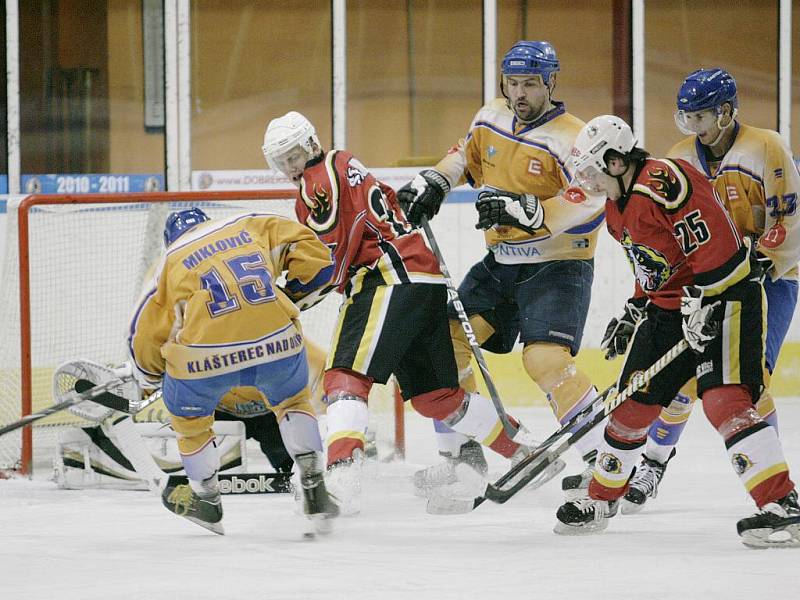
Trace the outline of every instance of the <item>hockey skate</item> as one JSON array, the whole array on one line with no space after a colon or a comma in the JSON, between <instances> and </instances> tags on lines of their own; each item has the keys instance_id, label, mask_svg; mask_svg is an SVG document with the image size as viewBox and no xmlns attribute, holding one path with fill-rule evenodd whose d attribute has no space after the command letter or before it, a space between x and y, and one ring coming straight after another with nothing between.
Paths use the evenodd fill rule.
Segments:
<instances>
[{"instance_id":1,"label":"hockey skate","mask_svg":"<svg viewBox=\"0 0 800 600\"><path fill-rule=\"evenodd\" d=\"M775 502L764 505L755 515L739 520L737 524L737 531L746 547L757 549L793 547L800 547L800 508L797 491L793 490L784 498Z\"/></svg>"},{"instance_id":2,"label":"hockey skate","mask_svg":"<svg viewBox=\"0 0 800 600\"><path fill-rule=\"evenodd\" d=\"M628 491L621 502L621 513L628 515L640 512L648 498L656 499L659 485L663 477L668 463L677 454L674 447L664 464L651 459L643 454L641 463L637 467L630 481Z\"/></svg>"},{"instance_id":3,"label":"hockey skate","mask_svg":"<svg viewBox=\"0 0 800 600\"><path fill-rule=\"evenodd\" d=\"M350 459L339 461L329 466L325 478L325 482L329 494L338 504L340 516L353 516L359 514L361 507L361 493L362 487L361 483L364 454L360 449L356 449Z\"/></svg>"},{"instance_id":4,"label":"hockey skate","mask_svg":"<svg viewBox=\"0 0 800 600\"><path fill-rule=\"evenodd\" d=\"M220 535L224 535L224 530L222 524L223 509L219 492L201 496L197 495L188 484L166 487L162 494L162 503L168 510Z\"/></svg>"},{"instance_id":5,"label":"hockey skate","mask_svg":"<svg viewBox=\"0 0 800 600\"><path fill-rule=\"evenodd\" d=\"M554 532L561 535L584 535L602 532L607 527L609 519L616 515L618 506L619 500L608 501L591 499L587 494L582 497L568 501L559 508L556 514L557 522L554 528Z\"/></svg>"},{"instance_id":6,"label":"hockey skate","mask_svg":"<svg viewBox=\"0 0 800 600\"><path fill-rule=\"evenodd\" d=\"M460 447L458 456L454 458L450 452L440 452L444 461L416 472L413 477L414 491L416 496L428 498L442 488L457 483L459 479L456 470L456 465L463 464L472 469L483 479L488 475L488 465L484 456L482 446L474 440L469 440Z\"/></svg>"},{"instance_id":7,"label":"hockey skate","mask_svg":"<svg viewBox=\"0 0 800 600\"><path fill-rule=\"evenodd\" d=\"M312 522L317 533L326 534L331 532L332 526L330 520L339 515L339 509L327 491L324 480L322 471L319 465L319 457L315 451L295 456L300 472L300 487L302 491L303 505L303 512Z\"/></svg>"},{"instance_id":8,"label":"hockey skate","mask_svg":"<svg viewBox=\"0 0 800 600\"><path fill-rule=\"evenodd\" d=\"M591 480L595 462L596 451L592 451L583 457L586 465L585 470L578 474L567 476L562 479L562 491L567 501L577 499L586 495Z\"/></svg>"}]
</instances>

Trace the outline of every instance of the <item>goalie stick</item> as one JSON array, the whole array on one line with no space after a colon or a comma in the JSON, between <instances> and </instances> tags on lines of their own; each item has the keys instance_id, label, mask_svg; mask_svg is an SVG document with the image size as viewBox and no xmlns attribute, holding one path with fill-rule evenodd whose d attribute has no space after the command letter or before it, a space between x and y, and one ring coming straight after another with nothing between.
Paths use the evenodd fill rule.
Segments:
<instances>
[{"instance_id":1,"label":"goalie stick","mask_svg":"<svg viewBox=\"0 0 800 600\"><path fill-rule=\"evenodd\" d=\"M77 380L75 390L58 397L59 402L51 406L34 413L27 415L15 422L0 427L0 436L7 434L53 414L67 409L82 402L89 400L111 409L130 414L134 414L161 398L160 390L139 401L131 401L108 391L119 385L120 380L110 381L102 385L95 386L87 380Z\"/></svg>"},{"instance_id":2,"label":"goalie stick","mask_svg":"<svg viewBox=\"0 0 800 600\"><path fill-rule=\"evenodd\" d=\"M460 499L441 496L433 496L428 500L427 511L431 514L462 514L470 512L488 500L500 504L505 503L556 460L559 456L601 422L635 392L646 386L653 378L687 349L689 344L682 338L644 372L634 376L628 386L617 394L615 385L610 386L590 404L563 425L526 457L495 482L486 484L483 494L471 499ZM532 468L526 472L508 488L502 488L532 464ZM550 451L547 451L566 435L570 436ZM570 435L570 431L576 426L580 427ZM602 404L602 410L595 411Z\"/></svg>"},{"instance_id":3,"label":"goalie stick","mask_svg":"<svg viewBox=\"0 0 800 600\"><path fill-rule=\"evenodd\" d=\"M506 434L514 441L520 444L533 447L537 446L538 442L533 436L522 427L512 424L500 399L499 393L495 385L475 334L447 267L442 253L427 220L424 216L421 221L421 226L437 259L462 327L473 354L478 365L487 388L492 402Z\"/></svg>"}]
</instances>

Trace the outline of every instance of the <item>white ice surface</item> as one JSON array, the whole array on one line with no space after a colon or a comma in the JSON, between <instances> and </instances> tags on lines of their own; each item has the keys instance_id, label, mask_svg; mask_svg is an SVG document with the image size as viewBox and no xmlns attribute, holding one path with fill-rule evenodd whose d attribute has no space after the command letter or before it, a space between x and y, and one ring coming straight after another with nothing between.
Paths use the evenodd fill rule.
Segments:
<instances>
[{"instance_id":1,"label":"white ice surface","mask_svg":"<svg viewBox=\"0 0 800 600\"><path fill-rule=\"evenodd\" d=\"M217 536L167 512L156 498L144 492L99 491L61 491L45 479L0 481L0 599L272 599L425 600L507 598L546 599L686 599L755 600L764 598L791 599L800 595L800 549L754 551L742 546L735 531L735 521L755 510L728 464L722 444L699 410L693 416L657 499L639 515L615 517L604 534L585 537L560 537L551 532L561 495L556 480L536 491L524 492L506 505L485 504L467 516L427 516L423 500L413 496L408 478L417 467L436 460L431 426L416 415L408 415L408 462L377 465L377 473L365 481L363 511L359 517L339 520L332 537L301 542L302 525L287 494L224 498L226 537ZM785 450L789 464L800 470L800 400L778 402ZM544 408L520 412L527 425L543 437L553 429L553 418ZM579 470L578 460L570 455L567 473ZM499 475L504 463L492 461L493 470Z\"/></svg>"}]
</instances>

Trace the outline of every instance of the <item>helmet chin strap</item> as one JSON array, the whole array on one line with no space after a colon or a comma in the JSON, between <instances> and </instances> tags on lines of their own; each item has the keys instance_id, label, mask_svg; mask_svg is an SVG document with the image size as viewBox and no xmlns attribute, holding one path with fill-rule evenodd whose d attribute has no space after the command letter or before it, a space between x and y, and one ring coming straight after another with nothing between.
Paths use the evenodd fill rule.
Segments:
<instances>
[{"instance_id":1,"label":"helmet chin strap","mask_svg":"<svg viewBox=\"0 0 800 600\"><path fill-rule=\"evenodd\" d=\"M717 116L717 125L720 131L717 137L708 145L712 147L716 146L722 139L725 134L729 129L733 127L738 112L738 108L734 108L730 117L729 123L725 126L721 125L721 121L722 115Z\"/></svg>"}]
</instances>

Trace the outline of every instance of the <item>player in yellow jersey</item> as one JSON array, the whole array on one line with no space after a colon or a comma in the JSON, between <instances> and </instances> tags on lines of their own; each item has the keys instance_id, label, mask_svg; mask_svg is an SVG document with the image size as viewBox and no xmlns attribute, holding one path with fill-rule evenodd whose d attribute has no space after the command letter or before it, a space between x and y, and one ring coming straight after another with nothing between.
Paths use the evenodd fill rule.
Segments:
<instances>
[{"instance_id":1,"label":"player in yellow jersey","mask_svg":"<svg viewBox=\"0 0 800 600\"><path fill-rule=\"evenodd\" d=\"M433 169L423 170L397 194L412 224L434 216L451 188L465 181L484 190L479 197L477 227L484 230L488 252L482 261L472 267L457 291L482 348L497 353L509 353L519 339L524 344L523 363L528 374L545 393L558 420L563 423L591 402L597 394L589 378L575 367L574 357L579 349L590 301L596 238L603 219L603 199L588 197L577 188L567 189L573 177L570 164L570 151L583 122L566 111L564 104L552 98L560 65L553 46L545 41L519 41L502 59L501 89L504 95L483 106L473 119L466 139L461 140ZM417 473L414 481L420 491L453 481L456 462L465 462L479 469L486 469L482 454L476 443L438 423L436 427L440 450L446 462ZM474 389L475 382L469 367L472 353L452 303L448 315L459 371L466 389ZM591 434L576 446L590 464L597 439ZM564 486L589 485L587 476L565 478ZM533 208L542 207L544 222Z\"/></svg>"},{"instance_id":2,"label":"player in yellow jersey","mask_svg":"<svg viewBox=\"0 0 800 600\"><path fill-rule=\"evenodd\" d=\"M128 341L135 375L144 389L161 386L189 484L165 489L161 499L169 510L222 535L222 511L217 474L219 463L212 427L219 400L234 387L255 387L267 398L276 414L283 442L299 468L305 511L321 532L328 530L327 518L338 513L325 488L320 460L321 440L308 389L308 365L303 337L298 322L299 306L308 306L327 287L335 269L330 250L310 229L291 220L266 213L243 214L213 222L198 208L172 213L167 219L164 235L166 250L133 315ZM285 272L286 284L282 290L274 281Z\"/></svg>"},{"instance_id":3,"label":"player in yellow jersey","mask_svg":"<svg viewBox=\"0 0 800 600\"><path fill-rule=\"evenodd\" d=\"M666 155L688 161L707 177L724 203L741 235L750 237L766 270L764 285L768 305L765 362L768 373L764 380L767 386L781 347L791 322L798 296L798 262L800 258L800 217L797 210L797 197L800 192L800 179L789 147L776 132L749 126L739 121L736 82L730 74L721 68L695 70L684 80L677 95L676 123L681 131L689 136L674 146ZM646 448L622 507L624 513L638 512L648 498L654 498L668 461L675 453L675 447L692 409L693 391L684 390L662 412L650 429ZM767 423L777 428L777 419L772 395L766 387L755 407Z\"/></svg>"}]
</instances>

